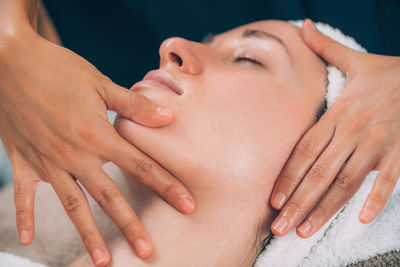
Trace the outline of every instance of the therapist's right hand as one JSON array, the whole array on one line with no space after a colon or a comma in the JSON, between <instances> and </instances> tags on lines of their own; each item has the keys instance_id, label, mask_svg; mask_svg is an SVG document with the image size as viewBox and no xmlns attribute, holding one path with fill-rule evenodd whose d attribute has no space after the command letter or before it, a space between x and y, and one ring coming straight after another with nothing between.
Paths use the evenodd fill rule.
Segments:
<instances>
[{"instance_id":1,"label":"therapist's right hand","mask_svg":"<svg viewBox=\"0 0 400 267\"><path fill-rule=\"evenodd\" d=\"M140 124L151 127L165 126L174 120L173 112L155 104L145 97L116 85L86 60L69 50L49 42L41 37L32 29L26 29L18 33L12 33L8 36L0 36L0 136L12 164L15 194L16 220L21 243L30 245L34 236L34 200L36 184L41 180L51 184L80 235L96 266L104 266L109 262L110 256L104 241L91 212L88 202L80 186L84 187L106 213L117 225L139 257L144 258L152 253L152 244L144 228L118 187L102 169L103 164L110 161L134 175L141 182L157 192L174 207L186 214L191 213L194 208L194 201L188 190L175 178L156 163L118 135L114 128L107 120L107 109L112 110Z\"/></svg>"}]
</instances>

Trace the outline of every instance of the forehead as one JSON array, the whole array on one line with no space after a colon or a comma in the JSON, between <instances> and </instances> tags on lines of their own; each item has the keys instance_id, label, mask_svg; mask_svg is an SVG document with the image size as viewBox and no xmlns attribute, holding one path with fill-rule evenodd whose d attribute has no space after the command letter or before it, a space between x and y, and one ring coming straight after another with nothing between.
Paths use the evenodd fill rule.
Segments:
<instances>
[{"instance_id":1,"label":"forehead","mask_svg":"<svg viewBox=\"0 0 400 267\"><path fill-rule=\"evenodd\" d=\"M312 87L317 90L323 88L323 92L325 91L326 79L326 66L324 62L307 46L302 37L300 28L285 21L271 20L267 20L247 24L233 29L220 34L215 37L215 43L218 47L218 43L230 43L231 40L242 38L243 34L247 30L258 30L266 32L279 38L285 43L288 51L292 57L291 61L294 67L293 78L299 81L299 86L303 91Z\"/></svg>"},{"instance_id":2,"label":"forehead","mask_svg":"<svg viewBox=\"0 0 400 267\"><path fill-rule=\"evenodd\" d=\"M241 37L246 30L258 30L263 31L275 36L284 41L286 45L295 49L293 46L299 46L303 43L300 32L299 28L289 23L284 21L270 20L260 21L247 24L241 26L217 35L215 41L228 39Z\"/></svg>"},{"instance_id":3,"label":"forehead","mask_svg":"<svg viewBox=\"0 0 400 267\"><path fill-rule=\"evenodd\" d=\"M233 31L239 30L239 31L244 29L247 28L258 28L262 30L269 30L278 34L281 33L289 32L292 34L300 34L300 29L297 27L289 23L290 22L275 20L263 20L265 21L260 21L254 22L247 24L242 25L238 27L228 31L226 33Z\"/></svg>"},{"instance_id":4,"label":"forehead","mask_svg":"<svg viewBox=\"0 0 400 267\"><path fill-rule=\"evenodd\" d=\"M292 63L300 69L305 67L309 70L310 64L316 63L319 59L307 46L304 42L301 36L301 29L285 21L271 20L266 20L247 24L241 26L217 35L212 40L211 46L218 46L221 44L228 44L233 42L231 41L242 39L243 35L248 31L262 31L279 39L284 43L285 48L292 57Z\"/></svg>"}]
</instances>

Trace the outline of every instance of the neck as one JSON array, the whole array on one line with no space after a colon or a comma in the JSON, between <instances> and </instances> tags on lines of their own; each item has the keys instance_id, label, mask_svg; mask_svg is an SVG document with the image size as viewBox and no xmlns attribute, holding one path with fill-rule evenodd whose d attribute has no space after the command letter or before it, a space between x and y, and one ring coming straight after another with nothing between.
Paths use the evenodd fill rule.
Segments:
<instances>
[{"instance_id":1,"label":"neck","mask_svg":"<svg viewBox=\"0 0 400 267\"><path fill-rule=\"evenodd\" d=\"M268 207L265 196L269 196L276 174L269 178L264 176L262 180L271 182L261 189L252 188L254 197L249 197L248 190L243 190L243 186L237 190L232 190L232 184L229 189L222 192L219 186L210 187L209 180L205 178L189 181L185 181L185 185L189 188L196 200L196 210L190 215L183 215L172 207L152 191L137 182L131 177L127 179L130 200L131 204L144 226L153 242L154 252L148 259L142 260L137 257L123 238L119 239L112 247L112 254L114 259L113 266L178 266L250 266L257 255L257 249L260 245L263 238L267 235L273 216L272 208ZM262 229L261 234L257 235L258 229Z\"/></svg>"}]
</instances>

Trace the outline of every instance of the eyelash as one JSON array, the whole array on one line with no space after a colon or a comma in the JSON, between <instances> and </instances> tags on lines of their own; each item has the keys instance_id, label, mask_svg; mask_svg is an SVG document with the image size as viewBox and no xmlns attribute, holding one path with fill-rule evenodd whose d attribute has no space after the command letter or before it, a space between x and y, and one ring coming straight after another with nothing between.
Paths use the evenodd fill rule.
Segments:
<instances>
[{"instance_id":1,"label":"eyelash","mask_svg":"<svg viewBox=\"0 0 400 267\"><path fill-rule=\"evenodd\" d=\"M240 56L238 58L237 56L234 60L234 62L238 62L245 61L261 66L262 66L264 65L255 59L247 56L246 57Z\"/></svg>"}]
</instances>

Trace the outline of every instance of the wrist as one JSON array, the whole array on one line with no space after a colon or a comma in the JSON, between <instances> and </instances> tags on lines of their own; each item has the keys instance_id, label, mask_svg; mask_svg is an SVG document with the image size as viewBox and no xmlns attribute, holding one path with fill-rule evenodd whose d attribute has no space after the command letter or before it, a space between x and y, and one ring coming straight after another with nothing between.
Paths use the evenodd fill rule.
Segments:
<instances>
[{"instance_id":1,"label":"wrist","mask_svg":"<svg viewBox=\"0 0 400 267\"><path fill-rule=\"evenodd\" d=\"M9 47L11 43L14 43L14 41L24 39L24 38L32 35L35 31L36 23L35 19L37 16L37 10L33 7L37 6L37 1L13 0L9 1L5 0L0 8L0 53Z\"/></svg>"},{"instance_id":2,"label":"wrist","mask_svg":"<svg viewBox=\"0 0 400 267\"><path fill-rule=\"evenodd\" d=\"M37 34L35 30L31 27L20 27L22 28L11 29L8 31L0 31L0 62L6 57L13 57L13 53L17 48L21 48L23 46L29 46Z\"/></svg>"}]
</instances>

